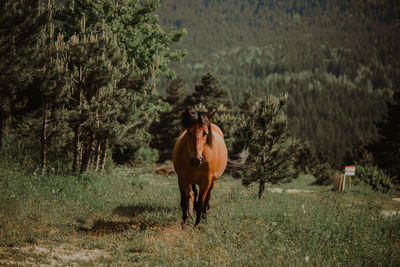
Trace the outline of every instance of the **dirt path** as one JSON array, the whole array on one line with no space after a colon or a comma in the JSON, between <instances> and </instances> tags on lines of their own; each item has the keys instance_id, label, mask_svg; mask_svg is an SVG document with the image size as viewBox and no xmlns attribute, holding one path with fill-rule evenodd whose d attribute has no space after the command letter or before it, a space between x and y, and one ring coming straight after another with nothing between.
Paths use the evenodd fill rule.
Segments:
<instances>
[{"instance_id":1,"label":"dirt path","mask_svg":"<svg viewBox=\"0 0 400 267\"><path fill-rule=\"evenodd\" d=\"M36 265L40 264L41 266L52 265L73 265L77 263L88 263L101 258L107 258L110 256L108 252L103 250L97 249L90 250L88 249L84 249L70 245L62 245L55 247L50 247L42 245L33 245L24 247L0 248L0 265Z\"/></svg>"},{"instance_id":2,"label":"dirt path","mask_svg":"<svg viewBox=\"0 0 400 267\"><path fill-rule=\"evenodd\" d=\"M267 188L266 190L272 193L285 193L290 194L307 193L313 193L317 191L313 190L309 190L291 189L273 188Z\"/></svg>"}]
</instances>

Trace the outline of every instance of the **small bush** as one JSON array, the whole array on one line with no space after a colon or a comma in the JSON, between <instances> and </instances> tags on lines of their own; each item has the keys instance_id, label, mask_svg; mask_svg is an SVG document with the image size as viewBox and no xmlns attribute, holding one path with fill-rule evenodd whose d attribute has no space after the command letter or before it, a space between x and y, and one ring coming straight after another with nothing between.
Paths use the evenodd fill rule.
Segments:
<instances>
[{"instance_id":1,"label":"small bush","mask_svg":"<svg viewBox=\"0 0 400 267\"><path fill-rule=\"evenodd\" d=\"M158 152L156 149L154 149L146 147L140 147L135 153L134 160L135 162L140 163L153 163L157 161L159 157Z\"/></svg>"},{"instance_id":2,"label":"small bush","mask_svg":"<svg viewBox=\"0 0 400 267\"><path fill-rule=\"evenodd\" d=\"M391 182L391 178L383 171L374 166L368 165L366 166L357 166L357 173L356 177L362 182L372 187L373 190L378 191L385 193L389 192L393 186Z\"/></svg>"},{"instance_id":3,"label":"small bush","mask_svg":"<svg viewBox=\"0 0 400 267\"><path fill-rule=\"evenodd\" d=\"M330 165L328 164L330 163L322 163L324 164L319 164L314 167L311 171L311 174L316 178L316 182L315 180L314 184L319 185L329 185L333 183L333 179L335 174Z\"/></svg>"}]
</instances>

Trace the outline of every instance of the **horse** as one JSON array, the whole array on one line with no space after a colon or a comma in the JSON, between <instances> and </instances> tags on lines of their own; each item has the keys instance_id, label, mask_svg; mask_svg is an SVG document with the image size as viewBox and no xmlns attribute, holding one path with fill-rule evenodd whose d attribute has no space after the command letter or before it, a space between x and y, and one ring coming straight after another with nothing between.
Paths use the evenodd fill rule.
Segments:
<instances>
[{"instance_id":1,"label":"horse","mask_svg":"<svg viewBox=\"0 0 400 267\"><path fill-rule=\"evenodd\" d=\"M193 206L196 211L196 216L195 227L199 224L201 218L209 208L209 204L211 193L216 181L224 172L226 168L228 160L228 153L223 134L220 128L212 122L215 111L211 113L200 112L187 108L183 113L181 122L183 129L178 138L174 146L172 155L173 161L173 165L178 177L178 183L181 196L181 200L180 204L182 211L182 226L186 225L189 217L193 220ZM197 192L196 184L199 188L199 192Z\"/></svg>"}]
</instances>

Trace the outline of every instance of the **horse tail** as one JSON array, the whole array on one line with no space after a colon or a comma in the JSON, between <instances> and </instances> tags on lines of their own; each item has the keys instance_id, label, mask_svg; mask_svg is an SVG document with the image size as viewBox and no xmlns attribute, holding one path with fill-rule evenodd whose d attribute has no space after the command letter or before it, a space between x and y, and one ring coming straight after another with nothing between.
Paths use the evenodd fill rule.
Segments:
<instances>
[{"instance_id":1,"label":"horse tail","mask_svg":"<svg viewBox=\"0 0 400 267\"><path fill-rule=\"evenodd\" d=\"M250 167L246 164L246 161L249 155L249 149L246 147L244 147L242 151L234 156L232 160L232 158L228 158L228 161L227 166L228 170L232 170L247 169Z\"/></svg>"}]
</instances>

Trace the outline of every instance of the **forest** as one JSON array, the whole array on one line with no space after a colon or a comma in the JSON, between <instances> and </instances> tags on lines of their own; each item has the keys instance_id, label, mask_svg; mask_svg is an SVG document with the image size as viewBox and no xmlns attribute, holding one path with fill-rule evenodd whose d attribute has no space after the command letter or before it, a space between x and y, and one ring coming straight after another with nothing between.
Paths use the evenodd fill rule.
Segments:
<instances>
[{"instance_id":1,"label":"forest","mask_svg":"<svg viewBox=\"0 0 400 267\"><path fill-rule=\"evenodd\" d=\"M386 110L386 102L393 97L393 93L399 88L399 31L398 20L400 13L399 4L394 1L306 1L164 1L159 12L162 25L186 28L189 34L176 46L189 49L190 52L182 64L172 65L184 80L189 93L204 72L212 71L227 89L229 98L237 105L243 100L243 93L251 87L256 96L285 93L289 93L288 106L289 129L294 137L310 142L336 168L342 168L344 164L351 164L342 161L347 149L361 138L366 144L375 141L379 135L375 123L381 119Z\"/></svg>"},{"instance_id":2,"label":"forest","mask_svg":"<svg viewBox=\"0 0 400 267\"><path fill-rule=\"evenodd\" d=\"M0 145L22 140L31 150L35 168L44 174L50 171L80 173L90 170L102 172L110 165L135 165L170 160L172 146L180 130L180 114L187 106L208 112L216 110L215 122L224 132L229 151L233 156L247 146L255 160L260 152L270 155L267 166L276 166L269 170L262 168L268 182L280 182L301 172L312 173L320 184L331 182L336 171L342 171L346 164L356 164L372 170L383 170L380 176L366 179L399 183L398 150L399 144L398 129L400 69L398 59L400 5L395 1L327 1L323 0L283 1L181 1L177 0L163 1L68 1L2 2L0 51L1 59ZM252 143L258 143L256 131L266 131L276 147L254 147ZM284 168L281 157L288 159Z\"/></svg>"}]
</instances>

